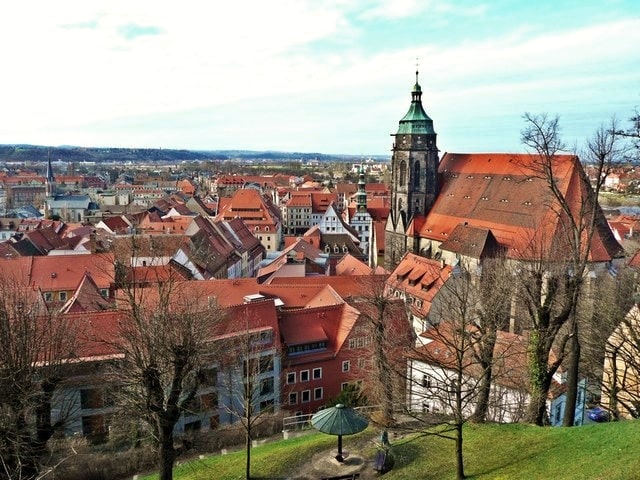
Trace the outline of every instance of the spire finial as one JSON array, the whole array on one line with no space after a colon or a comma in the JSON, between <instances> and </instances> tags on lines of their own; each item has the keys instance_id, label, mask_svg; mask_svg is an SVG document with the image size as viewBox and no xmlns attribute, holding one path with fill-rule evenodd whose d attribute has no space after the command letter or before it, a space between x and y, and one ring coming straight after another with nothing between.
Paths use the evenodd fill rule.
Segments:
<instances>
[{"instance_id":1,"label":"spire finial","mask_svg":"<svg viewBox=\"0 0 640 480\"><path fill-rule=\"evenodd\" d=\"M416 84L418 84L419 66L419 57L416 57Z\"/></svg>"}]
</instances>

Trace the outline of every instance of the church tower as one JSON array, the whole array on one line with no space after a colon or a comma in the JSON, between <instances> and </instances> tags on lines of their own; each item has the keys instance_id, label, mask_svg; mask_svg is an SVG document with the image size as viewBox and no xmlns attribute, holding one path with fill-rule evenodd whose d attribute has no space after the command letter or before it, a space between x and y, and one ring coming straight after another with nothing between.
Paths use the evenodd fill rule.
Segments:
<instances>
[{"instance_id":1,"label":"church tower","mask_svg":"<svg viewBox=\"0 0 640 480\"><path fill-rule=\"evenodd\" d=\"M416 82L413 88L411 104L407 113L400 121L398 130L394 136L391 166L391 211L387 222L385 236L385 268L393 269L407 249L415 252L418 243L413 237L409 238L407 232L414 220L427 214L435 201L438 193L438 184L437 179L439 159L435 133L432 120L426 113L422 105L422 91L418 81L418 71L416 71Z\"/></svg>"}]
</instances>

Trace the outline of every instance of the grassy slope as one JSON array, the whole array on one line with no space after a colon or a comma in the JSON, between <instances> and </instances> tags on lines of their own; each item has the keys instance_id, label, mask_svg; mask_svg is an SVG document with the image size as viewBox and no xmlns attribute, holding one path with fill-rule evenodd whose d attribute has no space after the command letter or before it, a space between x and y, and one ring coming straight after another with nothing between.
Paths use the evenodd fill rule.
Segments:
<instances>
[{"instance_id":1,"label":"grassy slope","mask_svg":"<svg viewBox=\"0 0 640 480\"><path fill-rule=\"evenodd\" d=\"M542 428L524 425L502 425L468 426L465 431L465 473L472 479L552 479L556 480L593 479L622 480L640 479L640 422L623 422L570 428ZM442 479L455 478L454 445L450 440L430 436L409 440L405 439L393 443L396 466L382 478L386 480ZM335 438L314 434L296 439L265 445L253 450L252 475L261 478L284 478L315 453L324 449L334 448ZM215 456L178 467L174 478L178 480L217 479L243 479L244 467L244 453L239 452L225 456Z\"/></svg>"}]
</instances>

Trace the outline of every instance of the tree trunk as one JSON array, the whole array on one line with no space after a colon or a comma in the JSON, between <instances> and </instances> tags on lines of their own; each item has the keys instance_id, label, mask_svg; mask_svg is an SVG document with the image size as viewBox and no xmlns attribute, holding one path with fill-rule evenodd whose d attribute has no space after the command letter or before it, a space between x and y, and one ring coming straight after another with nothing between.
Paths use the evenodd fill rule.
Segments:
<instances>
[{"instance_id":1,"label":"tree trunk","mask_svg":"<svg viewBox=\"0 0 640 480\"><path fill-rule=\"evenodd\" d=\"M461 421L456 422L456 480L463 480L466 478L464 473L463 452L463 426Z\"/></svg>"},{"instance_id":2,"label":"tree trunk","mask_svg":"<svg viewBox=\"0 0 640 480\"><path fill-rule=\"evenodd\" d=\"M386 427L392 425L394 421L393 416L393 402L394 386L392 380L392 375L383 342L385 333L384 324L384 311L380 311L375 328L374 344L375 344L375 360L380 383L382 388L382 399L383 421Z\"/></svg>"},{"instance_id":3,"label":"tree trunk","mask_svg":"<svg viewBox=\"0 0 640 480\"><path fill-rule=\"evenodd\" d=\"M547 332L548 338L541 339L537 333L532 332L530 337L529 346L529 366L531 386L531 398L527 410L526 418L527 422L540 426L548 425L548 417L546 407L546 403L550 387L553 374L549 369L549 353L551 348L546 344L555 338L555 334L550 336Z\"/></svg>"},{"instance_id":4,"label":"tree trunk","mask_svg":"<svg viewBox=\"0 0 640 480\"><path fill-rule=\"evenodd\" d=\"M248 423L246 430L246 480L250 480L251 476L250 474L251 466L251 449L252 445L251 430L250 423Z\"/></svg>"},{"instance_id":5,"label":"tree trunk","mask_svg":"<svg viewBox=\"0 0 640 480\"><path fill-rule=\"evenodd\" d=\"M491 366L486 366L482 377L480 381L479 387L478 400L475 406L474 412L470 419L472 422L481 423L485 423L489 405L490 393L492 381L492 370Z\"/></svg>"},{"instance_id":6,"label":"tree trunk","mask_svg":"<svg viewBox=\"0 0 640 480\"><path fill-rule=\"evenodd\" d=\"M565 407L563 421L563 426L568 427L574 426L576 406L577 402L578 381L579 371L580 345L577 333L577 326L575 323L572 327L572 336L569 343L570 351L570 358L567 373L567 389Z\"/></svg>"},{"instance_id":7,"label":"tree trunk","mask_svg":"<svg viewBox=\"0 0 640 480\"><path fill-rule=\"evenodd\" d=\"M173 425L161 425L159 427L159 447L158 454L160 471L159 476L160 480L173 480L173 468L176 456L176 452L173 443Z\"/></svg>"}]
</instances>

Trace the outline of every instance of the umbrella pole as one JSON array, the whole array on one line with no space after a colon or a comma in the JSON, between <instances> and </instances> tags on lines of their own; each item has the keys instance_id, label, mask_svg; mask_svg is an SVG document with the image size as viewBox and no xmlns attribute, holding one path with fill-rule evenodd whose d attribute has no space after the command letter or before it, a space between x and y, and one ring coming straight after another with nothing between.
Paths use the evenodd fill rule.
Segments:
<instances>
[{"instance_id":1,"label":"umbrella pole","mask_svg":"<svg viewBox=\"0 0 640 480\"><path fill-rule=\"evenodd\" d=\"M338 455L336 456L336 460L339 462L343 462L342 449L342 435L338 435Z\"/></svg>"}]
</instances>

